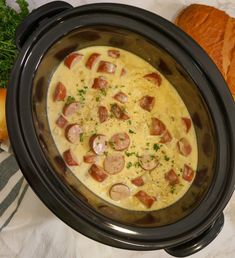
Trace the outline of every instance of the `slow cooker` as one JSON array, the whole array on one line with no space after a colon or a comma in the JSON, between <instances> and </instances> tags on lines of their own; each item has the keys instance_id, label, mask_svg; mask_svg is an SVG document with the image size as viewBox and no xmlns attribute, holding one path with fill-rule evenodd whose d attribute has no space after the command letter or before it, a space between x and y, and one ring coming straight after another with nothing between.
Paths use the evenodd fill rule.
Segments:
<instances>
[{"instance_id":1,"label":"slow cooker","mask_svg":"<svg viewBox=\"0 0 235 258\"><path fill-rule=\"evenodd\" d=\"M151 250L164 249L170 254L176 256L186 256L198 251L211 242L221 230L224 222L223 211L233 192L235 183L234 151L235 141L235 109L233 99L221 74L208 56L191 38L170 22L154 14L132 6L116 4L92 4L74 8L66 2L57 1L45 5L33 11L20 25L16 33L16 44L20 52L13 68L7 95L7 123L11 144L20 167L25 177L38 196L53 213L70 226L79 232L101 243L120 248L136 250ZM51 135L47 115L47 92L51 76L59 64L70 52L94 45L118 47L133 53L146 60L160 71L173 85L185 103L190 113L196 132L199 157L196 178L187 193L176 203L164 209L148 212L127 210L108 203L92 192L76 178L65 164L58 151Z\"/></svg>"}]
</instances>

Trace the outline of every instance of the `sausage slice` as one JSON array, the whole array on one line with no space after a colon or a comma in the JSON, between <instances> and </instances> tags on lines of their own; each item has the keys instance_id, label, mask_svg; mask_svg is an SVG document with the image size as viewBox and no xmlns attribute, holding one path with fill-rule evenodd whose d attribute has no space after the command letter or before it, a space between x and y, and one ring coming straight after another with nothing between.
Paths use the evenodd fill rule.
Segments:
<instances>
[{"instance_id":1,"label":"sausage slice","mask_svg":"<svg viewBox=\"0 0 235 258\"><path fill-rule=\"evenodd\" d=\"M72 53L70 54L66 57L64 61L64 65L70 69L77 63L82 59L83 55L78 53Z\"/></svg>"},{"instance_id":2,"label":"sausage slice","mask_svg":"<svg viewBox=\"0 0 235 258\"><path fill-rule=\"evenodd\" d=\"M78 166L78 164L71 150L69 149L67 150L63 153L63 157L68 166Z\"/></svg>"},{"instance_id":3,"label":"sausage slice","mask_svg":"<svg viewBox=\"0 0 235 258\"><path fill-rule=\"evenodd\" d=\"M161 137L160 142L161 143L167 143L171 142L172 138L172 137L169 131L167 130L166 130Z\"/></svg>"},{"instance_id":4,"label":"sausage slice","mask_svg":"<svg viewBox=\"0 0 235 258\"><path fill-rule=\"evenodd\" d=\"M108 84L108 82L104 76L100 76L96 78L95 77L92 87L94 89L103 89L107 88Z\"/></svg>"},{"instance_id":5,"label":"sausage slice","mask_svg":"<svg viewBox=\"0 0 235 258\"><path fill-rule=\"evenodd\" d=\"M96 134L92 136L91 137L89 141L90 146L93 151L98 155L102 155L105 151L107 146L107 143L106 136L101 134Z\"/></svg>"},{"instance_id":6,"label":"sausage slice","mask_svg":"<svg viewBox=\"0 0 235 258\"><path fill-rule=\"evenodd\" d=\"M184 156L188 156L191 153L192 149L192 148L188 140L186 140L188 139L184 137L180 139L177 143L177 147L180 154Z\"/></svg>"},{"instance_id":7,"label":"sausage slice","mask_svg":"<svg viewBox=\"0 0 235 258\"><path fill-rule=\"evenodd\" d=\"M93 179L99 182L103 182L107 177L108 176L103 169L103 168L95 164L92 164L92 165L89 170L89 173Z\"/></svg>"},{"instance_id":8,"label":"sausage slice","mask_svg":"<svg viewBox=\"0 0 235 258\"><path fill-rule=\"evenodd\" d=\"M164 134L162 133L166 130L166 126L165 125L160 119L156 118L152 117L154 118L151 118L151 123L152 121L150 128L150 134L153 135L159 135Z\"/></svg>"},{"instance_id":9,"label":"sausage slice","mask_svg":"<svg viewBox=\"0 0 235 258\"><path fill-rule=\"evenodd\" d=\"M132 184L135 184L133 185L140 187L138 186L143 186L144 185L144 181L140 175L139 177L137 177L131 180Z\"/></svg>"},{"instance_id":10,"label":"sausage slice","mask_svg":"<svg viewBox=\"0 0 235 258\"><path fill-rule=\"evenodd\" d=\"M169 170L166 174L165 172L165 179L170 183L168 184L172 186L179 183L179 179L177 175L173 169Z\"/></svg>"},{"instance_id":11,"label":"sausage slice","mask_svg":"<svg viewBox=\"0 0 235 258\"><path fill-rule=\"evenodd\" d=\"M73 103L65 104L65 106L63 108L63 114L68 117L69 116L73 115L74 114L78 111L79 107L79 103L77 102L71 102Z\"/></svg>"},{"instance_id":12,"label":"sausage slice","mask_svg":"<svg viewBox=\"0 0 235 258\"><path fill-rule=\"evenodd\" d=\"M192 168L186 164L184 165L183 176L182 175L183 179L189 182L191 182L194 176L194 172Z\"/></svg>"},{"instance_id":13,"label":"sausage slice","mask_svg":"<svg viewBox=\"0 0 235 258\"><path fill-rule=\"evenodd\" d=\"M116 174L120 172L121 172L125 165L125 159L123 155L118 154L115 154L111 155L107 155L104 160L104 167L105 171L109 173L110 174Z\"/></svg>"},{"instance_id":14,"label":"sausage slice","mask_svg":"<svg viewBox=\"0 0 235 258\"><path fill-rule=\"evenodd\" d=\"M156 157L151 155L145 154L147 155L143 155L139 157L139 161L140 165L144 170L148 170L149 171L154 169L158 165L158 161Z\"/></svg>"},{"instance_id":15,"label":"sausage slice","mask_svg":"<svg viewBox=\"0 0 235 258\"><path fill-rule=\"evenodd\" d=\"M101 123L105 122L108 118L108 111L106 107L104 106L99 106L98 110L98 114L99 120Z\"/></svg>"},{"instance_id":16,"label":"sausage slice","mask_svg":"<svg viewBox=\"0 0 235 258\"><path fill-rule=\"evenodd\" d=\"M115 103L116 104L112 104L111 107L111 111L116 118L120 120L127 120L131 118L123 111L119 105Z\"/></svg>"},{"instance_id":17,"label":"sausage slice","mask_svg":"<svg viewBox=\"0 0 235 258\"><path fill-rule=\"evenodd\" d=\"M145 191L141 190L142 191L138 191L134 196L139 199L140 202L146 206L146 208L151 208L151 207L156 200L157 199L153 196L148 195Z\"/></svg>"},{"instance_id":18,"label":"sausage slice","mask_svg":"<svg viewBox=\"0 0 235 258\"><path fill-rule=\"evenodd\" d=\"M126 150L129 146L130 144L130 138L128 134L126 133L117 133L112 136L110 140L110 144L115 150L120 151Z\"/></svg>"},{"instance_id":19,"label":"sausage slice","mask_svg":"<svg viewBox=\"0 0 235 258\"><path fill-rule=\"evenodd\" d=\"M64 128L65 126L68 122L61 114L56 121L57 126L61 128Z\"/></svg>"},{"instance_id":20,"label":"sausage slice","mask_svg":"<svg viewBox=\"0 0 235 258\"><path fill-rule=\"evenodd\" d=\"M128 186L124 184L120 183L116 184L115 184L110 188L109 193L111 199L115 201L119 201L129 197L130 195L130 190Z\"/></svg>"},{"instance_id":21,"label":"sausage slice","mask_svg":"<svg viewBox=\"0 0 235 258\"><path fill-rule=\"evenodd\" d=\"M191 127L191 123L192 125L191 121L192 120L186 117L182 117L181 119L183 124L185 128L185 132L188 133Z\"/></svg>"},{"instance_id":22,"label":"sausage slice","mask_svg":"<svg viewBox=\"0 0 235 258\"><path fill-rule=\"evenodd\" d=\"M65 136L68 141L72 143L74 143L79 139L80 135L83 131L83 130L79 124L73 123L75 124L70 124L66 127L65 132Z\"/></svg>"},{"instance_id":23,"label":"sausage slice","mask_svg":"<svg viewBox=\"0 0 235 258\"><path fill-rule=\"evenodd\" d=\"M109 50L108 51L108 56L112 57L113 58L119 58L120 56L120 51L119 50L111 49Z\"/></svg>"},{"instance_id":24,"label":"sausage slice","mask_svg":"<svg viewBox=\"0 0 235 258\"><path fill-rule=\"evenodd\" d=\"M97 162L97 155L93 153L87 153L83 158L83 159L85 163L89 163L93 164L93 163Z\"/></svg>"},{"instance_id":25,"label":"sausage slice","mask_svg":"<svg viewBox=\"0 0 235 258\"><path fill-rule=\"evenodd\" d=\"M119 92L112 97L121 103L127 103L128 101L128 96L124 93L120 91L121 92Z\"/></svg>"},{"instance_id":26,"label":"sausage slice","mask_svg":"<svg viewBox=\"0 0 235 258\"><path fill-rule=\"evenodd\" d=\"M66 95L66 89L64 85L60 82L58 82L55 89L53 97L54 102L55 101L63 101L65 99Z\"/></svg>"},{"instance_id":27,"label":"sausage slice","mask_svg":"<svg viewBox=\"0 0 235 258\"><path fill-rule=\"evenodd\" d=\"M150 112L153 108L155 103L155 97L153 97L146 95L147 96L143 96L140 100L139 103L141 108L145 110Z\"/></svg>"},{"instance_id":28,"label":"sausage slice","mask_svg":"<svg viewBox=\"0 0 235 258\"><path fill-rule=\"evenodd\" d=\"M147 74L143 77L146 79L156 85L159 86L161 85L162 79L160 75L158 73L154 72L152 73Z\"/></svg>"},{"instance_id":29,"label":"sausage slice","mask_svg":"<svg viewBox=\"0 0 235 258\"><path fill-rule=\"evenodd\" d=\"M120 76L121 76L121 77L126 75L127 71L125 68L122 68Z\"/></svg>"},{"instance_id":30,"label":"sausage slice","mask_svg":"<svg viewBox=\"0 0 235 258\"><path fill-rule=\"evenodd\" d=\"M97 72L100 72L110 74L114 74L116 70L116 65L110 62L106 61L100 61L98 67Z\"/></svg>"},{"instance_id":31,"label":"sausage slice","mask_svg":"<svg viewBox=\"0 0 235 258\"><path fill-rule=\"evenodd\" d=\"M100 56L100 54L98 53L95 53L91 54L86 62L85 66L89 69L91 70L92 68L98 60L98 59Z\"/></svg>"}]
</instances>

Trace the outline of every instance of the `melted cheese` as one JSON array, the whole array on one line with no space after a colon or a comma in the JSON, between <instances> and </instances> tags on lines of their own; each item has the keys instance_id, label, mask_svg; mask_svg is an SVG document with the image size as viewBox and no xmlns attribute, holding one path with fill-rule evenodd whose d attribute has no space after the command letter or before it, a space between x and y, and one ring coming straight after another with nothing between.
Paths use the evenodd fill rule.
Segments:
<instances>
[{"instance_id":1,"label":"melted cheese","mask_svg":"<svg viewBox=\"0 0 235 258\"><path fill-rule=\"evenodd\" d=\"M191 117L184 103L172 85L161 74L162 82L160 87L142 77L150 72L156 72L155 68L139 57L129 52L120 49L120 57L115 59L106 55L109 47L98 46L83 49L78 52L84 55L82 60L69 69L62 62L58 67L51 80L48 92L47 108L51 131L58 149L61 154L70 147L80 165L70 168L80 181L96 194L107 201L124 208L132 210L144 210L148 209L133 195L141 189L157 199L149 210L157 210L168 206L174 203L186 193L191 183L182 178L184 163L196 170L198 157L196 137L193 125L187 135L180 117ZM125 156L125 168L118 174L110 175L102 182L97 182L89 175L88 171L91 165L83 162L83 156L90 150L89 139L92 134L97 133L106 135L109 140L114 133L124 132L128 133L131 139L131 143L127 151L120 152ZM60 114L66 101L53 101L54 90L58 82L62 82L66 87L68 96L73 96L81 105L79 112L66 119L71 123L78 123L82 125L84 132L82 141L75 144L68 142L64 135L64 129L60 129L55 122ZM104 91L96 90L91 88L94 78L103 74L96 72L98 61L90 71L85 66L86 61L93 52L101 53L101 59L116 64L117 68L115 74L104 74L109 83L108 89ZM106 106L110 114L110 104L117 103L112 97L120 91L128 95L128 103L119 105L124 106L131 119L126 121L122 121L110 116L106 122L100 124L97 112L99 105ZM169 144L159 144L160 136L152 136L149 132L152 117L156 117L163 121L173 138ZM113 201L109 195L109 188L116 183L124 183L130 188L131 196L121 201ZM139 166L137 155L147 154L156 155L160 163L153 171L145 171ZM192 147L192 153L187 157L180 155L176 146L177 141L183 137L187 137ZM151 112L142 109L139 104L139 100L146 95L155 96L155 105ZM165 179L165 175L172 167L179 177L180 183L172 187ZM138 187L132 184L131 179L142 175L145 185ZM98 165L103 166L104 155L98 157ZM120 76L122 67L127 70L127 75ZM109 146L107 152L111 154L117 152ZM161 147L158 150L154 149L154 143Z\"/></svg>"}]
</instances>

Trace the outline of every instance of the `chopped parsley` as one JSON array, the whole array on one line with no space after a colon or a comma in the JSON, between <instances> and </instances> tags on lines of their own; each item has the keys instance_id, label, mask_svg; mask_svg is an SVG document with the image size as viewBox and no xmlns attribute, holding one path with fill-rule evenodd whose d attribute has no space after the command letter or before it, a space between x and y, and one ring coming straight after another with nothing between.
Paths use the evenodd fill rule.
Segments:
<instances>
[{"instance_id":1,"label":"chopped parsley","mask_svg":"<svg viewBox=\"0 0 235 258\"><path fill-rule=\"evenodd\" d=\"M164 157L165 161L169 161L170 159L166 154Z\"/></svg>"},{"instance_id":2,"label":"chopped parsley","mask_svg":"<svg viewBox=\"0 0 235 258\"><path fill-rule=\"evenodd\" d=\"M83 142L84 140L84 133L81 133L80 136L80 142Z\"/></svg>"},{"instance_id":3,"label":"chopped parsley","mask_svg":"<svg viewBox=\"0 0 235 258\"><path fill-rule=\"evenodd\" d=\"M132 162L128 162L126 166L127 170L128 169L132 167Z\"/></svg>"},{"instance_id":4,"label":"chopped parsley","mask_svg":"<svg viewBox=\"0 0 235 258\"><path fill-rule=\"evenodd\" d=\"M77 92L77 94L80 98L80 101L83 101L81 102L85 101L85 96L87 91L85 90L87 90L87 86L86 85L83 89L79 89Z\"/></svg>"},{"instance_id":5,"label":"chopped parsley","mask_svg":"<svg viewBox=\"0 0 235 258\"><path fill-rule=\"evenodd\" d=\"M140 163L138 161L137 162L136 161L134 165L137 169L137 167L140 167Z\"/></svg>"},{"instance_id":6,"label":"chopped parsley","mask_svg":"<svg viewBox=\"0 0 235 258\"><path fill-rule=\"evenodd\" d=\"M103 96L106 96L107 94L105 90L106 89L101 89L100 91Z\"/></svg>"},{"instance_id":7,"label":"chopped parsley","mask_svg":"<svg viewBox=\"0 0 235 258\"><path fill-rule=\"evenodd\" d=\"M100 96L96 97L95 101L96 99L96 102L99 102L100 101L100 97L98 97Z\"/></svg>"},{"instance_id":8,"label":"chopped parsley","mask_svg":"<svg viewBox=\"0 0 235 258\"><path fill-rule=\"evenodd\" d=\"M131 120L127 120L127 122L130 126L132 124Z\"/></svg>"},{"instance_id":9,"label":"chopped parsley","mask_svg":"<svg viewBox=\"0 0 235 258\"><path fill-rule=\"evenodd\" d=\"M129 129L129 133L134 134L136 134L133 130Z\"/></svg>"},{"instance_id":10,"label":"chopped parsley","mask_svg":"<svg viewBox=\"0 0 235 258\"><path fill-rule=\"evenodd\" d=\"M68 96L66 101L66 105L68 105L74 102L75 102L75 98L72 96Z\"/></svg>"},{"instance_id":11,"label":"chopped parsley","mask_svg":"<svg viewBox=\"0 0 235 258\"><path fill-rule=\"evenodd\" d=\"M129 152L125 151L125 154L127 157L132 156L137 154L134 152Z\"/></svg>"},{"instance_id":12,"label":"chopped parsley","mask_svg":"<svg viewBox=\"0 0 235 258\"><path fill-rule=\"evenodd\" d=\"M157 152L160 148L159 144L155 143L154 145L153 143L153 149Z\"/></svg>"}]
</instances>

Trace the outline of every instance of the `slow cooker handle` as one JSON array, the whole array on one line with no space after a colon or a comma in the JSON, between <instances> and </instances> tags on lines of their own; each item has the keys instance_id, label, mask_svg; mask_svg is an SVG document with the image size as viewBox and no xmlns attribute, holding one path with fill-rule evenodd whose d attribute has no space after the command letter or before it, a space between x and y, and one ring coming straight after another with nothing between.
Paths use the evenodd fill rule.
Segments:
<instances>
[{"instance_id":1,"label":"slow cooker handle","mask_svg":"<svg viewBox=\"0 0 235 258\"><path fill-rule=\"evenodd\" d=\"M54 1L56 2L51 2L47 4L43 5L38 8L34 10L23 20L21 24L17 27L15 35L15 43L18 49L19 50L20 50L29 36L39 27L43 20L50 18L55 15L68 9L73 8L73 6L68 3L61 1Z\"/></svg>"},{"instance_id":2,"label":"slow cooker handle","mask_svg":"<svg viewBox=\"0 0 235 258\"><path fill-rule=\"evenodd\" d=\"M223 227L224 223L224 217L223 212L216 220L207 230L197 237L183 244L168 248L165 249L166 252L171 255L177 257L185 257L193 254L199 251L205 247L215 239L216 237L220 232Z\"/></svg>"}]
</instances>

